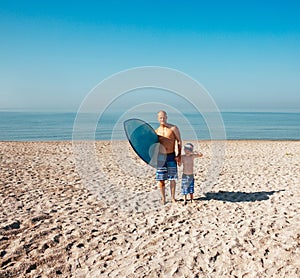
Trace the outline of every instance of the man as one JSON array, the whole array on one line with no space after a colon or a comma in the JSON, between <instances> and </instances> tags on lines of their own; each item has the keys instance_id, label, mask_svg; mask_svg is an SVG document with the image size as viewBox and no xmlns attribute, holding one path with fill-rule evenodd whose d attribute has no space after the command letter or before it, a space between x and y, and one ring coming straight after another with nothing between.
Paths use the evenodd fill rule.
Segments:
<instances>
[{"instance_id":1,"label":"man","mask_svg":"<svg viewBox=\"0 0 300 278\"><path fill-rule=\"evenodd\" d=\"M167 123L167 113L164 111L158 111L158 119L160 126L156 130L159 139L160 145L157 164L156 179L159 183L159 187L162 195L162 203L165 204L165 181L168 180L170 181L170 187L172 202L176 202L175 198L175 194L177 174L177 164L180 164L181 158L181 149L182 143L179 129L174 125ZM175 153L176 143L177 145L177 156Z\"/></svg>"}]
</instances>

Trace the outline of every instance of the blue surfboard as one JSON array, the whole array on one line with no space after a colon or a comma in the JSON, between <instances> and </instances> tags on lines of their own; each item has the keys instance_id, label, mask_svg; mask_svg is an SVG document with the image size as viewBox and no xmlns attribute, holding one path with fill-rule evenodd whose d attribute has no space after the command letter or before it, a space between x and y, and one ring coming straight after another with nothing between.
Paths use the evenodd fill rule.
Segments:
<instances>
[{"instance_id":1,"label":"blue surfboard","mask_svg":"<svg viewBox=\"0 0 300 278\"><path fill-rule=\"evenodd\" d=\"M133 149L140 158L145 162L155 168L157 164L157 158L159 147L159 142L158 137L154 129L147 123L142 120L133 118L135 119L129 119L124 122L124 129L128 140Z\"/></svg>"}]
</instances>

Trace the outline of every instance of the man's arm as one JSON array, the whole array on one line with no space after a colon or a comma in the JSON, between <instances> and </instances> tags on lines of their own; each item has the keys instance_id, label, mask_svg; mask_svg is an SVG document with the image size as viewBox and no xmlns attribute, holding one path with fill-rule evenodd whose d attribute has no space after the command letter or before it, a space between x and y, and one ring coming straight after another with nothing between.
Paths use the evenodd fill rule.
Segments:
<instances>
[{"instance_id":1,"label":"man's arm","mask_svg":"<svg viewBox=\"0 0 300 278\"><path fill-rule=\"evenodd\" d=\"M174 131L173 129L177 143L177 147L178 151L177 156L179 158L179 162L181 157L182 142L180 132L178 128L176 127L178 126L174 126Z\"/></svg>"}]
</instances>

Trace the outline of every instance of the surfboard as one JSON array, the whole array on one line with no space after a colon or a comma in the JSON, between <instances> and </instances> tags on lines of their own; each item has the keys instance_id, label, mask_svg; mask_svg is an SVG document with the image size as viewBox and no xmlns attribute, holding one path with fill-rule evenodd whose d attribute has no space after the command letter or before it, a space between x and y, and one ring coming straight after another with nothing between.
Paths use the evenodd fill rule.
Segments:
<instances>
[{"instance_id":1,"label":"surfboard","mask_svg":"<svg viewBox=\"0 0 300 278\"><path fill-rule=\"evenodd\" d=\"M128 140L131 146L137 155L145 162L155 168L157 164L157 158L159 147L159 142L158 137L155 131L149 124L144 121L139 119L134 118L126 120L123 124L125 132Z\"/></svg>"}]
</instances>

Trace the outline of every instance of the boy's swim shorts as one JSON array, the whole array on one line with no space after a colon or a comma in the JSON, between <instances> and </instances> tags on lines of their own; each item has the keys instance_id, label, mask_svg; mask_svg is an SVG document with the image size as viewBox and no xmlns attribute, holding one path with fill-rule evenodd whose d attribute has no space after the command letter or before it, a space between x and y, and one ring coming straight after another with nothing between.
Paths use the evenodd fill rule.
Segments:
<instances>
[{"instance_id":1,"label":"boy's swim shorts","mask_svg":"<svg viewBox=\"0 0 300 278\"><path fill-rule=\"evenodd\" d=\"M183 195L190 194L194 193L194 175L189 175L183 174L182 177L182 193Z\"/></svg>"}]
</instances>

